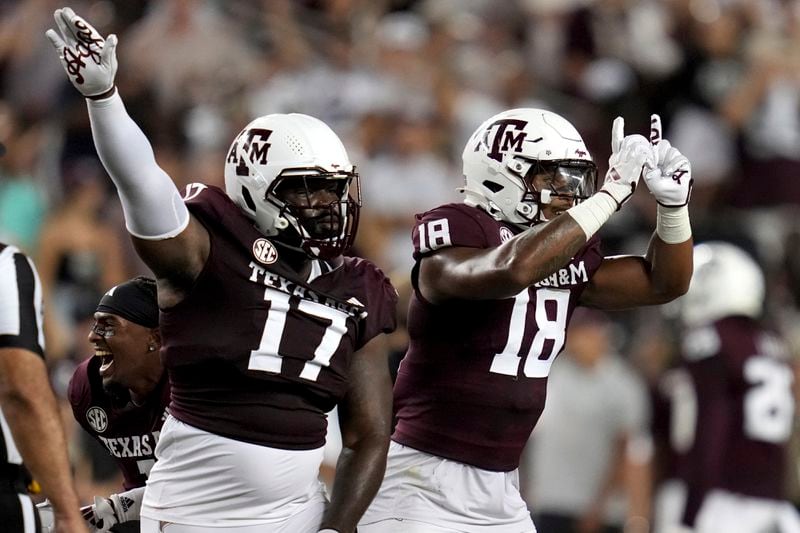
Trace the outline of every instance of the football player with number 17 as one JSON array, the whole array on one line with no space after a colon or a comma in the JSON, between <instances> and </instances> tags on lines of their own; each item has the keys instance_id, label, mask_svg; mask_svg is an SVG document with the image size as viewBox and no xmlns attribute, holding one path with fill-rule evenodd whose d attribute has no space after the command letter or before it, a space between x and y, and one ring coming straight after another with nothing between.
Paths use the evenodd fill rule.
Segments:
<instances>
[{"instance_id":1,"label":"football player with number 17","mask_svg":"<svg viewBox=\"0 0 800 533\"><path fill-rule=\"evenodd\" d=\"M397 426L393 435L384 482L359 526L360 533L425 532L529 532L536 531L519 491L517 470L521 452L544 406L548 372L565 341L569 319L576 305L613 309L666 303L687 291L692 271L692 243L688 209L691 182L689 161L661 137L661 120L654 114L649 140L640 135L624 136L624 119L616 118L612 130L612 153L603 186L593 195L597 169L576 129L560 115L540 109L515 109L498 114L482 124L469 139L463 153L464 203L443 205L418 216L413 235L416 263L412 273L414 292L409 311L410 346L400 366L394 392ZM658 223L645 256L603 257L596 232L631 196L641 176L658 203Z\"/></svg>"},{"instance_id":2,"label":"football player with number 17","mask_svg":"<svg viewBox=\"0 0 800 533\"><path fill-rule=\"evenodd\" d=\"M104 37L68 7L54 12L58 29L47 32L73 85L86 97L97 152L116 186L136 251L156 275L160 311L161 354L171 385L170 415L163 425L141 507L142 533L271 533L352 532L380 484L385 467L391 421L391 386L384 335L395 328L396 292L382 272L368 261L342 256L354 238L360 204L358 177L339 138L323 122L303 114L269 115L254 119L233 141L225 163L225 190L193 183L182 198L169 176L157 164L148 140L127 113L115 86L117 36ZM326 413L338 404L343 446L329 504L318 476L326 433Z\"/></svg>"}]
</instances>

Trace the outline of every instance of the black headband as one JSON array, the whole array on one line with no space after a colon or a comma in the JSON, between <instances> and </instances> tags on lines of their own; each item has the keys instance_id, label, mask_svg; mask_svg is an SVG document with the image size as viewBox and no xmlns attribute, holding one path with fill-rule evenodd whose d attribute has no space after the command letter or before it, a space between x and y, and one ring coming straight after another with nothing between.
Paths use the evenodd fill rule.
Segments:
<instances>
[{"instance_id":1,"label":"black headband","mask_svg":"<svg viewBox=\"0 0 800 533\"><path fill-rule=\"evenodd\" d=\"M154 280L142 277L138 277L111 288L101 299L95 311L117 315L136 324L149 328L154 328L158 326L159 313Z\"/></svg>"}]
</instances>

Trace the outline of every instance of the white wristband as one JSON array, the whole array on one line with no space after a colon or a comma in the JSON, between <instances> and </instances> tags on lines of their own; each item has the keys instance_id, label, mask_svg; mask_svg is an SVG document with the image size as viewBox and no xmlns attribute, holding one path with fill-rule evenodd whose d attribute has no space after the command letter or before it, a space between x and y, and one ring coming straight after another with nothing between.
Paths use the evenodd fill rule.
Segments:
<instances>
[{"instance_id":1,"label":"white wristband","mask_svg":"<svg viewBox=\"0 0 800 533\"><path fill-rule=\"evenodd\" d=\"M340 533L336 530L328 528L327 528L325 529L319 530L318 533Z\"/></svg>"},{"instance_id":2,"label":"white wristband","mask_svg":"<svg viewBox=\"0 0 800 533\"><path fill-rule=\"evenodd\" d=\"M588 199L566 211L578 224L583 230L586 235L587 241L606 222L617 209L618 205L614 198L609 194L599 192Z\"/></svg>"},{"instance_id":3,"label":"white wristband","mask_svg":"<svg viewBox=\"0 0 800 533\"><path fill-rule=\"evenodd\" d=\"M684 242L690 239L692 234L688 210L688 206L674 207L666 207L659 204L657 208L657 217L656 232L660 239L668 244L676 244Z\"/></svg>"}]
</instances>

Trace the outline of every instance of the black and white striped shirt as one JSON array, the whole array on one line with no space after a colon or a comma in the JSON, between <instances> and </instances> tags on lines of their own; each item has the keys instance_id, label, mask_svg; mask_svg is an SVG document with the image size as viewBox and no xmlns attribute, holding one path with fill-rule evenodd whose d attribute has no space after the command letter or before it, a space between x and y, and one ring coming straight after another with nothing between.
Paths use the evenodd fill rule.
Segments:
<instances>
[{"instance_id":1,"label":"black and white striped shirt","mask_svg":"<svg viewBox=\"0 0 800 533\"><path fill-rule=\"evenodd\" d=\"M17 248L0 242L0 348L21 348L44 356L42 289L38 274L31 260ZM21 465L22 458L15 444L5 418L0 410L0 424L2 431L0 438L0 465L7 463Z\"/></svg>"}]
</instances>

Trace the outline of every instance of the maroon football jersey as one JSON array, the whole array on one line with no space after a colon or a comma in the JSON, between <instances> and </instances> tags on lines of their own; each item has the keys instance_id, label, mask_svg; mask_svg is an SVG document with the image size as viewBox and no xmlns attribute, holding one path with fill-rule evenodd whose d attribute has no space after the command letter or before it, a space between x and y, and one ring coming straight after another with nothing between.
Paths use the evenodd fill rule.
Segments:
<instances>
[{"instance_id":1,"label":"maroon football jersey","mask_svg":"<svg viewBox=\"0 0 800 533\"><path fill-rule=\"evenodd\" d=\"M548 373L552 362L564 346L567 325L582 291L602 261L598 238L592 238L570 262L546 279L510 298L499 300L459 300L432 306L418 292L416 267L411 275L415 290L409 308L409 349L399 368L394 394L397 424L393 439L400 443L428 453L494 471L509 471L517 468L522 450L544 407ZM446 247L490 248L498 246L521 231L514 226L497 221L482 210L461 204L448 204L418 216L412 237L417 261L434 251Z\"/></svg>"},{"instance_id":2,"label":"maroon football jersey","mask_svg":"<svg viewBox=\"0 0 800 533\"><path fill-rule=\"evenodd\" d=\"M696 405L691 377L683 365L677 365L664 371L650 388L650 401L652 414L651 431L656 450L656 465L655 478L656 482L675 479L683 479L686 466L685 455L691 447L695 430Z\"/></svg>"},{"instance_id":3,"label":"maroon football jersey","mask_svg":"<svg viewBox=\"0 0 800 533\"><path fill-rule=\"evenodd\" d=\"M341 257L338 262L318 262L318 275L309 282L302 280L281 259L282 250L262 234L221 189L191 183L184 198L189 209L209 232L211 243L209 258L189 294L177 305L161 312L162 354L172 384L171 414L185 423L228 438L285 449L311 449L324 445L327 424L325 415L344 395L348 387L348 370L353 353L378 334L391 332L395 327L397 293L383 273L368 260Z\"/></svg>"},{"instance_id":4,"label":"maroon football jersey","mask_svg":"<svg viewBox=\"0 0 800 533\"><path fill-rule=\"evenodd\" d=\"M747 496L778 500L784 497L784 477L787 466L787 447L794 420L793 373L789 363L789 349L777 334L765 329L754 320L744 317L728 317L709 326L690 331L683 341L684 362L691 375L697 402L697 415L694 441L681 466L689 491L684 522L691 525L706 493L714 487Z\"/></svg>"},{"instance_id":5,"label":"maroon football jersey","mask_svg":"<svg viewBox=\"0 0 800 533\"><path fill-rule=\"evenodd\" d=\"M124 477L123 487L127 490L145 485L150 469L155 461L154 453L159 434L167 414L166 410L170 400L170 390L166 375L149 396L144 405L138 407L131 402L124 406L116 405L102 387L102 379L98 371L103 361L98 357L90 357L81 363L76 369L69 383L68 396L76 421L92 436L103 444L108 451L115 459Z\"/></svg>"}]
</instances>

